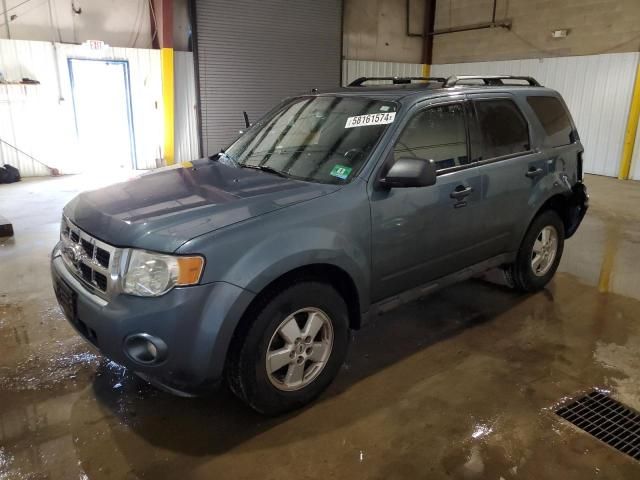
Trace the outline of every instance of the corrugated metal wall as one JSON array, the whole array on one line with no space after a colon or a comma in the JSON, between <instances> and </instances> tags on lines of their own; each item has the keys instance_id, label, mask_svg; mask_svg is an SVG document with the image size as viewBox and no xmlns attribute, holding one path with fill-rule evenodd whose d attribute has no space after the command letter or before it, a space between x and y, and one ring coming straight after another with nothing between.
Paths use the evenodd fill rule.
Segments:
<instances>
[{"instance_id":1,"label":"corrugated metal wall","mask_svg":"<svg viewBox=\"0 0 640 480\"><path fill-rule=\"evenodd\" d=\"M282 99L313 88L324 89L336 88L340 85L341 32L342 0L237 0L232 2L221 0L199 0L196 5L196 39L201 107L203 154L211 154L225 146L238 135L238 130L244 128L242 110L246 110L253 121L263 115Z\"/></svg>"},{"instance_id":2,"label":"corrugated metal wall","mask_svg":"<svg viewBox=\"0 0 640 480\"><path fill-rule=\"evenodd\" d=\"M366 61L356 60L343 60L342 85L345 86L357 78L365 76L370 77L393 76L422 76L422 64Z\"/></svg>"},{"instance_id":3,"label":"corrugated metal wall","mask_svg":"<svg viewBox=\"0 0 640 480\"><path fill-rule=\"evenodd\" d=\"M533 76L542 84L558 91L562 94L570 109L585 148L585 172L617 177L622 150L624 136L639 53L632 52L600 55L489 62L437 65L433 65L431 71L433 76L446 76L454 74L505 74ZM636 170L635 175L639 175L640 171Z\"/></svg>"},{"instance_id":4,"label":"corrugated metal wall","mask_svg":"<svg viewBox=\"0 0 640 480\"><path fill-rule=\"evenodd\" d=\"M197 118L197 100L196 95L193 53L189 52L175 52L174 53L174 66L175 76L174 80L175 98L175 162L188 161L199 158L199 136Z\"/></svg>"},{"instance_id":5,"label":"corrugated metal wall","mask_svg":"<svg viewBox=\"0 0 640 480\"><path fill-rule=\"evenodd\" d=\"M160 158L163 141L163 122L160 57L159 50L112 48L92 50L82 45L54 44L46 42L11 40L0 40L0 70L7 81L17 81L26 77L40 81L40 85L0 85L0 137L39 160L66 173L81 171L82 165L76 135L72 95L67 61L68 57L128 61L130 78L132 110L138 168L152 168L156 166L156 159ZM16 165L25 176L48 174L48 170L4 144L0 149L0 162ZM108 131L104 139L108 142Z\"/></svg>"}]
</instances>

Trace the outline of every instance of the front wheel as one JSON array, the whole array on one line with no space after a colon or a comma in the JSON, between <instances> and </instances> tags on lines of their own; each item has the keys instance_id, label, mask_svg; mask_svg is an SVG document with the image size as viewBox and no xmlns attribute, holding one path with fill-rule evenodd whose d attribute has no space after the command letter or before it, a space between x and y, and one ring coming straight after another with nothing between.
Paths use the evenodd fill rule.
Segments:
<instances>
[{"instance_id":1,"label":"front wheel","mask_svg":"<svg viewBox=\"0 0 640 480\"><path fill-rule=\"evenodd\" d=\"M506 271L514 287L521 291L532 292L538 291L546 286L556 272L562 255L564 244L564 224L556 211L548 210L537 216L531 224L522 242L515 261Z\"/></svg>"},{"instance_id":2,"label":"front wheel","mask_svg":"<svg viewBox=\"0 0 640 480\"><path fill-rule=\"evenodd\" d=\"M227 380L233 392L255 410L266 415L280 414L300 407L313 400L329 385L340 369L347 352L349 333L347 307L342 297L330 285L313 281L303 281L295 284L269 297L264 298L254 311L256 317L234 340L228 363Z\"/></svg>"}]
</instances>

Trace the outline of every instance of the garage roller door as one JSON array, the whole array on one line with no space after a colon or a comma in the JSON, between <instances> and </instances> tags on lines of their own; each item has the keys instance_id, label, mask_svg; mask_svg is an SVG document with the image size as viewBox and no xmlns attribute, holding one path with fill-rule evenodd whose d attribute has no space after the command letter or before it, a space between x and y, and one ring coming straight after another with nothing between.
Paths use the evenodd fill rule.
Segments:
<instances>
[{"instance_id":1,"label":"garage roller door","mask_svg":"<svg viewBox=\"0 0 640 480\"><path fill-rule=\"evenodd\" d=\"M294 94L308 92L313 88L324 89L335 88L340 85L341 72L342 0L197 0L195 8L195 39L200 97L201 131L203 154L209 155L228 145L238 134L238 130L244 128L242 111L246 111L253 122L283 99Z\"/></svg>"}]
</instances>

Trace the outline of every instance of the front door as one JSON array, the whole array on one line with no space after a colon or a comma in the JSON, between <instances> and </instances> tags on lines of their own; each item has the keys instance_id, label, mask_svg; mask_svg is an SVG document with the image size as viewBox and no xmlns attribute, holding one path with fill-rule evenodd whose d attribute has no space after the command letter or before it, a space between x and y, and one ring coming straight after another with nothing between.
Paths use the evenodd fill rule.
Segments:
<instances>
[{"instance_id":1,"label":"front door","mask_svg":"<svg viewBox=\"0 0 640 480\"><path fill-rule=\"evenodd\" d=\"M417 110L400 134L394 148L393 156L385 167L389 168L394 161L401 157L407 157L434 160L438 169L437 183L433 186L418 188L374 189L371 194L372 240L373 300L377 301L461 269L482 260L479 247L483 240L480 234L482 222L481 185L479 174L470 161L467 142L466 107L462 98Z\"/></svg>"}]
</instances>

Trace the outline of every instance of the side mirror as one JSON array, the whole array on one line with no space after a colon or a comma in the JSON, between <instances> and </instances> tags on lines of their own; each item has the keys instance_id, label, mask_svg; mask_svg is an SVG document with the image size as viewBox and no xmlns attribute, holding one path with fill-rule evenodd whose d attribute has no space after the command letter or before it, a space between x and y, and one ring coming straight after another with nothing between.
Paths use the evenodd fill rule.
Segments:
<instances>
[{"instance_id":1,"label":"side mirror","mask_svg":"<svg viewBox=\"0 0 640 480\"><path fill-rule=\"evenodd\" d=\"M433 160L427 160L412 158L399 158L392 166L385 177L381 180L381 184L389 188L425 187L436 184L436 167Z\"/></svg>"}]
</instances>

